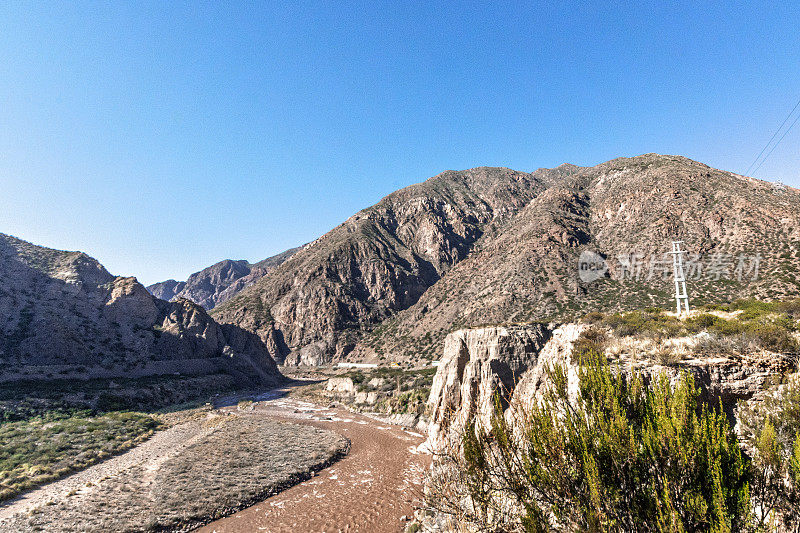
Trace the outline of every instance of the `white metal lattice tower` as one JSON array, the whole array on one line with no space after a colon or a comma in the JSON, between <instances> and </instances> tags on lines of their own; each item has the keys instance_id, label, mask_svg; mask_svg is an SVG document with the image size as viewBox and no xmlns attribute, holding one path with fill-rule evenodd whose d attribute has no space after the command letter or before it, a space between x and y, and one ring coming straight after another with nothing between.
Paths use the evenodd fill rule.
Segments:
<instances>
[{"instance_id":1,"label":"white metal lattice tower","mask_svg":"<svg viewBox=\"0 0 800 533\"><path fill-rule=\"evenodd\" d=\"M683 253L686 253L679 247L684 241L673 241L671 254L673 258L673 275L675 288L676 310L679 316L682 311L689 312L689 305L684 268L683 267Z\"/></svg>"}]
</instances>

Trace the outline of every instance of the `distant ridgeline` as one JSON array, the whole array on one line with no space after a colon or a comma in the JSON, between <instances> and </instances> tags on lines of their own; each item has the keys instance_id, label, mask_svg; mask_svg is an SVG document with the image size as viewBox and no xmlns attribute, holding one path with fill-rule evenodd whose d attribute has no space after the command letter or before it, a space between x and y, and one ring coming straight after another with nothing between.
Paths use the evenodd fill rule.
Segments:
<instances>
[{"instance_id":1,"label":"distant ridgeline","mask_svg":"<svg viewBox=\"0 0 800 533\"><path fill-rule=\"evenodd\" d=\"M293 248L253 264L243 260L224 260L193 274L184 282L179 282L171 279L148 286L148 291L158 298L170 301L179 298L186 298L210 310L218 304L228 300L240 291L266 275L293 255L301 248Z\"/></svg>"}]
</instances>

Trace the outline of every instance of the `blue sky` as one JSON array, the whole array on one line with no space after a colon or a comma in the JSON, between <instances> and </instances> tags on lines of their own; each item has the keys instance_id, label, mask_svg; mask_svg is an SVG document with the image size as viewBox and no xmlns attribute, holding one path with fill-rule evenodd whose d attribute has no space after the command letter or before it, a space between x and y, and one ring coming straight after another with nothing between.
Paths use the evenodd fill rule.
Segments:
<instances>
[{"instance_id":1,"label":"blue sky","mask_svg":"<svg viewBox=\"0 0 800 533\"><path fill-rule=\"evenodd\" d=\"M315 238L392 191L446 170L494 164L529 171L568 162L590 166L615 157L652 152L681 154L725 170L744 172L800 96L800 7L799 3L665 2L624 4L551 2L529 3L373 2L215 2L94 2L4 2L0 13L0 230L49 247L85 250L118 275L135 275L145 284L171 277L179 279L222 258L260 259ZM800 187L800 125L790 132L755 175Z\"/></svg>"}]
</instances>

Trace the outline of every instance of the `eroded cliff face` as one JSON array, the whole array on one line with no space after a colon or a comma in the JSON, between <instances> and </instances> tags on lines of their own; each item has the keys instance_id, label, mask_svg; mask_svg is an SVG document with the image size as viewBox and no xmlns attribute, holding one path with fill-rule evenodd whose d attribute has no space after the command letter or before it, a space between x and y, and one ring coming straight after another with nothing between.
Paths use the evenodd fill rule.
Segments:
<instances>
[{"instance_id":1,"label":"eroded cliff face","mask_svg":"<svg viewBox=\"0 0 800 533\"><path fill-rule=\"evenodd\" d=\"M429 438L426 446L433 450L439 447L449 434L458 434L470 421L487 426L493 412L493 395L497 391L512 395L521 379L540 365L539 357L551 333L545 326L536 324L531 326L495 327L470 330L460 330L447 336L443 356L433 382L428 402L428 411L430 415Z\"/></svg>"},{"instance_id":2,"label":"eroded cliff face","mask_svg":"<svg viewBox=\"0 0 800 533\"><path fill-rule=\"evenodd\" d=\"M27 379L77 379L166 375L205 375L223 373L232 374L242 385L274 385L282 379L268 349L258 336L233 325L220 325L211 318L202 307L185 299L169 302L155 298L134 278L112 276L95 260L79 252L64 252L36 246L0 233L0 381Z\"/></svg>"},{"instance_id":3,"label":"eroded cliff face","mask_svg":"<svg viewBox=\"0 0 800 533\"><path fill-rule=\"evenodd\" d=\"M577 364L573 357L574 343L588 326L581 324L566 324L551 328L540 324L523 326L493 327L460 330L447 336L443 355L433 383L427 407L431 417L426 448L432 451L439 449L451 439L459 439L469 421L488 428L493 409L494 391L503 391L508 401L504 406L506 419L513 424L517 412L512 405L517 404L524 409L534 403L549 384L547 369L550 365L559 364L567 368L568 386L572 394L577 394L578 380ZM647 380L663 374L675 382L684 371L690 373L705 393L715 402L719 399L735 423L735 406L739 400L747 400L778 382L783 375L796 371L796 367L779 358L750 357L740 358L695 356L667 365L648 358L635 359L621 358L612 359L612 365L625 372L640 372Z\"/></svg>"}]
</instances>

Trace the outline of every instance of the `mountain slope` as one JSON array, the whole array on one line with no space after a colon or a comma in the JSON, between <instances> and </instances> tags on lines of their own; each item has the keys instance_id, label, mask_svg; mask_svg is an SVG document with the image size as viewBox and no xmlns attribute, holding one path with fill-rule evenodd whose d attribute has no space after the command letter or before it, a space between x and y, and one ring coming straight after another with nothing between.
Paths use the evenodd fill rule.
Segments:
<instances>
[{"instance_id":1,"label":"mountain slope","mask_svg":"<svg viewBox=\"0 0 800 533\"><path fill-rule=\"evenodd\" d=\"M692 303L719 302L744 297L775 298L800 295L800 191L716 170L683 157L649 155L619 159L583 170L534 199L506 225L503 232L454 268L416 303L367 335L350 356L355 360L376 360L383 356L394 359L422 361L436 356L446 333L463 326L569 318L574 314L655 306L671 308L673 292L671 257L664 257L673 240L683 240L687 255L688 289ZM578 275L578 259L584 249L606 257L609 272L600 279L584 283ZM622 267L632 254L640 276ZM758 280L749 270L757 253L760 257ZM737 272L740 256L744 262L740 280Z\"/></svg>"},{"instance_id":2,"label":"mountain slope","mask_svg":"<svg viewBox=\"0 0 800 533\"><path fill-rule=\"evenodd\" d=\"M690 254L703 254L693 262L701 276L689 282L690 297L695 301L718 301L747 296L774 298L798 294L800 258L800 194L797 190L724 172L678 156L649 154L584 168L566 165L529 174L506 169L482 168L444 174L392 194L353 217L301 251L283 265L213 311L217 318L259 333L279 360L288 355L287 362L317 364L339 360L398 360L422 363L439 352L444 335L456 328L478 324L567 318L578 312L671 304L671 260L663 256L673 240L683 240ZM578 274L578 259L586 251L606 257L609 271L598 280L582 281ZM756 279L752 279L756 253L761 264ZM633 259L633 270L624 269L624 258Z\"/></svg>"},{"instance_id":3,"label":"mountain slope","mask_svg":"<svg viewBox=\"0 0 800 533\"><path fill-rule=\"evenodd\" d=\"M184 299L170 303L155 298L134 278L117 277L110 274L95 260L82 252L66 252L37 246L0 233L0 381L47 379L77 379L171 375L200 375L227 374L241 384L274 384L281 379L274 362L258 337L235 326L218 324L199 306Z\"/></svg>"},{"instance_id":4,"label":"mountain slope","mask_svg":"<svg viewBox=\"0 0 800 533\"><path fill-rule=\"evenodd\" d=\"M293 248L258 262L251 264L245 260L224 260L193 274L184 282L179 282L172 279L150 285L146 288L152 294L158 298L170 301L179 298L186 298L210 310L220 303L226 301L247 286L253 283L273 270L293 255L299 248Z\"/></svg>"},{"instance_id":5,"label":"mountain slope","mask_svg":"<svg viewBox=\"0 0 800 533\"><path fill-rule=\"evenodd\" d=\"M411 305L452 267L468 255L475 243L545 189L550 180L575 171L575 167L565 167L555 171L531 174L500 168L478 168L461 172L448 171L419 184L395 192L373 206L358 213L296 254L273 272L214 310L213 316L257 332L268 342L279 360L291 352L290 362L315 364L346 356L366 329Z\"/></svg>"}]
</instances>

